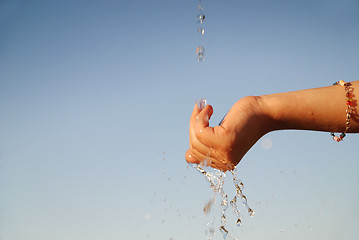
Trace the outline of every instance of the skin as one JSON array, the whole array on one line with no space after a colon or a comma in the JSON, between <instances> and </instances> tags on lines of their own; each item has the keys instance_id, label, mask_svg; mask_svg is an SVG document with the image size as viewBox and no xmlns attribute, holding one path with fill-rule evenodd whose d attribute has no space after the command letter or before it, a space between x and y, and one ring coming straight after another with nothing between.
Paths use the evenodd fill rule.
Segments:
<instances>
[{"instance_id":1,"label":"skin","mask_svg":"<svg viewBox=\"0 0 359 240\"><path fill-rule=\"evenodd\" d=\"M190 146L185 155L187 163L194 163L198 164L204 161L210 166L224 171L231 170L237 165L252 146L263 136L272 131L291 129L333 132L343 132L345 128L347 104L346 97L346 93L343 86L337 85L333 86L259 96L250 96L242 98L233 105L220 126L210 127L209 120L213 113L213 106L207 105L202 111L195 105L190 119L189 136L189 140ZM356 109L358 101L355 95L355 90L359 89L359 81L351 82L353 104L350 125L347 133L359 133L359 117Z\"/></svg>"}]
</instances>

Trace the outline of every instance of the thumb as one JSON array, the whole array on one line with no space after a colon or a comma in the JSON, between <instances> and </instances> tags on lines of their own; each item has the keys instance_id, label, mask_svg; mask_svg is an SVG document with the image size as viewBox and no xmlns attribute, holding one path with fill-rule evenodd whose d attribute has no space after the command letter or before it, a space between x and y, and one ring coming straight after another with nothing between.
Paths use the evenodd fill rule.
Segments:
<instances>
[{"instance_id":1,"label":"thumb","mask_svg":"<svg viewBox=\"0 0 359 240\"><path fill-rule=\"evenodd\" d=\"M199 131L209 126L209 120L211 117L213 113L213 108L211 105L207 105L201 112L200 111L196 118L195 129L197 131Z\"/></svg>"}]
</instances>

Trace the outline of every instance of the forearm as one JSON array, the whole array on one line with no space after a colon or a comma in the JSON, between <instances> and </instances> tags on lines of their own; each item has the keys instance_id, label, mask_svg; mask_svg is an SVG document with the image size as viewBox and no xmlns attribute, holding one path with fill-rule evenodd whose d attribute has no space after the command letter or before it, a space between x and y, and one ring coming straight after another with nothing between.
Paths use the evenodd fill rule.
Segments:
<instances>
[{"instance_id":1,"label":"forearm","mask_svg":"<svg viewBox=\"0 0 359 240\"><path fill-rule=\"evenodd\" d=\"M346 94L344 87L337 85L325 87L284 93L282 93L260 96L258 99L264 115L270 119L269 126L268 125L269 131L287 129L310 130L334 132L341 132L345 130L347 104ZM351 87L353 89L352 100L353 105L350 126L347 132L359 132L359 121L358 114L356 110L359 96L359 81L353 81Z\"/></svg>"}]
</instances>

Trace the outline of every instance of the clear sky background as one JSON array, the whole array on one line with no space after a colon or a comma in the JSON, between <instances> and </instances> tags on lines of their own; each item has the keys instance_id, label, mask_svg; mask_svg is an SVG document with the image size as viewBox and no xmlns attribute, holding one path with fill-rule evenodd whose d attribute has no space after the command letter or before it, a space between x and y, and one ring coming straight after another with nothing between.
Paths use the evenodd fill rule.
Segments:
<instances>
[{"instance_id":1,"label":"clear sky background","mask_svg":"<svg viewBox=\"0 0 359 240\"><path fill-rule=\"evenodd\" d=\"M206 17L204 25L206 33L202 38L196 31L197 0L176 1L172 0L136 1L128 0L80 1L42 1L0 0L0 155L1 165L0 240L7 240L150 239L169 240L222 239L216 228L220 225L216 206L208 217L201 211L213 194L203 176L185 163L184 154L188 146L188 121L196 98L205 97L215 110L211 124L216 124L237 100L247 95L257 95L330 85L337 80L351 81L359 79L359 0L254 0L250 1L228 0L202 0ZM256 211L255 217L249 218L242 206L243 226L235 227L232 209L227 210L228 218L229 239L287 239L340 239L351 240L358 239L359 209L359 135L350 134L339 144L332 141L329 133L290 131L269 133L255 145L239 164L238 177L243 180L249 205ZM205 48L205 63L197 63L195 49L201 43ZM231 178L227 176L225 190L233 197ZM218 233L213 236L208 234L212 226Z\"/></svg>"}]
</instances>

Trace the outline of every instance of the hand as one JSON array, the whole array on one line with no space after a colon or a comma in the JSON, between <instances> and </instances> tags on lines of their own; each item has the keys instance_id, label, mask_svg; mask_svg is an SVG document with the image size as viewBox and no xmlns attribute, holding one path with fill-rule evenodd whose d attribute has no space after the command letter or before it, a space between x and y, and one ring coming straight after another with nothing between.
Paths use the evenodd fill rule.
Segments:
<instances>
[{"instance_id":1,"label":"hand","mask_svg":"<svg viewBox=\"0 0 359 240\"><path fill-rule=\"evenodd\" d=\"M190 147L185 156L187 162L199 164L205 161L208 166L224 171L231 170L236 166L251 147L265 134L270 130L270 120L262 114L259 97L250 96L240 99L230 110L220 126L210 127L209 120L213 113L213 106L207 105L202 111L198 108L197 104L195 105L190 119L189 136Z\"/></svg>"}]
</instances>

